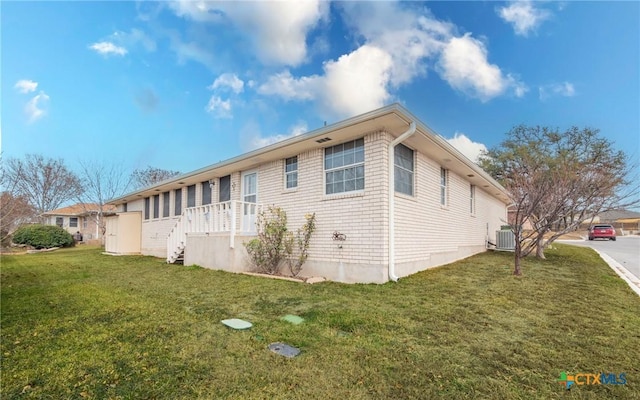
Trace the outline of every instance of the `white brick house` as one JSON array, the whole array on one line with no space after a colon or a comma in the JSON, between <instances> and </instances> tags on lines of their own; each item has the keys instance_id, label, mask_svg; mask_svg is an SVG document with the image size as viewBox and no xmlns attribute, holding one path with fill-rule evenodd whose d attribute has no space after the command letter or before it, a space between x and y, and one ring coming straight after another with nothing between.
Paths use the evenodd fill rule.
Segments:
<instances>
[{"instance_id":1,"label":"white brick house","mask_svg":"<svg viewBox=\"0 0 640 400\"><path fill-rule=\"evenodd\" d=\"M485 251L488 240L495 243L495 233L505 221L508 196L505 190L485 172L397 103L180 176L110 201L120 211L107 226L107 251L118 253L123 245L131 252L164 257L170 262L183 255L184 263L237 272L251 270L243 245L254 233L255 214L263 207L275 204L287 212L290 228L294 230L304 224L304 214L316 213L316 230L311 240L309 257L300 275L315 275L342 282L369 282L382 283ZM124 232L139 232L140 238L133 238L133 249L121 240ZM336 232L347 236L345 241L333 240Z\"/></svg>"}]
</instances>

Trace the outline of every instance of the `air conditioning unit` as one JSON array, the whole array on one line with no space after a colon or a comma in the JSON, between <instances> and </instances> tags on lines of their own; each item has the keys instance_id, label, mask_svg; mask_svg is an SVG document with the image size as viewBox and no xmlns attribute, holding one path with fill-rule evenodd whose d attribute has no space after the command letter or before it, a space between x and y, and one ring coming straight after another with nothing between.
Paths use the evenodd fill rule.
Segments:
<instances>
[{"instance_id":1,"label":"air conditioning unit","mask_svg":"<svg viewBox=\"0 0 640 400\"><path fill-rule=\"evenodd\" d=\"M507 250L511 251L515 249L515 236L511 230L500 230L496 232L496 250Z\"/></svg>"}]
</instances>

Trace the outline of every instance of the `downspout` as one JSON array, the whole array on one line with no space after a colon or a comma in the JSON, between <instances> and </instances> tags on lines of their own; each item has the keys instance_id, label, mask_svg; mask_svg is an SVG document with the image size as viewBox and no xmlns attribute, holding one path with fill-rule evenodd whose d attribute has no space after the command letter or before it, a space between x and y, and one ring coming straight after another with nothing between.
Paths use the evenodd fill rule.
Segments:
<instances>
[{"instance_id":1,"label":"downspout","mask_svg":"<svg viewBox=\"0 0 640 400\"><path fill-rule=\"evenodd\" d=\"M388 158L389 184L388 191L389 199L388 210L389 214L388 223L388 242L389 252L388 275L390 280L397 282L399 278L395 273L395 184L394 161L394 150L395 146L414 134L417 126L413 120L409 126L408 130L389 143L388 148Z\"/></svg>"}]
</instances>

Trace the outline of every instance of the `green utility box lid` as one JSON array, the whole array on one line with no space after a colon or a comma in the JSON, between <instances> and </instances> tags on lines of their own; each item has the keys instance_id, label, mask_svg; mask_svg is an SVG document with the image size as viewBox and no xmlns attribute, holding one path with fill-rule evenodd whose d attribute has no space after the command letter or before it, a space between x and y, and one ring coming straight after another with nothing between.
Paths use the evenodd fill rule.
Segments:
<instances>
[{"instance_id":1,"label":"green utility box lid","mask_svg":"<svg viewBox=\"0 0 640 400\"><path fill-rule=\"evenodd\" d=\"M221 321L223 324L233 329L240 330L242 330L247 329L252 327L252 324L249 322L241 319L237 319L233 318L235 319L226 319Z\"/></svg>"},{"instance_id":2,"label":"green utility box lid","mask_svg":"<svg viewBox=\"0 0 640 400\"><path fill-rule=\"evenodd\" d=\"M304 322L304 319L298 316L294 315L286 315L280 319L291 323L295 325L302 324L300 323Z\"/></svg>"}]
</instances>

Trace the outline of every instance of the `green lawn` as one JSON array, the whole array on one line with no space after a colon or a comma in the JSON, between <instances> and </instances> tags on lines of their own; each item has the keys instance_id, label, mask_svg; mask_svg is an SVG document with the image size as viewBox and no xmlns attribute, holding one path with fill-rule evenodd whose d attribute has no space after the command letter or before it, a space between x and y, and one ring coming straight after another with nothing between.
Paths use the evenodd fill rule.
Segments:
<instances>
[{"instance_id":1,"label":"green lawn","mask_svg":"<svg viewBox=\"0 0 640 400\"><path fill-rule=\"evenodd\" d=\"M383 285L303 284L166 264L162 260L148 257L113 257L102 255L99 249L78 248L31 255L2 256L1 270L1 397L43 399L221 399L389 399L486 398L507 399L640 398L640 299L590 250L557 244L545 261L525 260L523 278L511 276L512 254L488 253ZM575 385L568 393L557 381L561 373L626 373L627 385ZM302 349L300 356L290 359L271 353L266 346L279 340ZM250 320L255 326L247 331L233 331L219 322L229 317ZM302 316L306 322L297 326L279 319L288 313Z\"/></svg>"}]
</instances>

